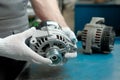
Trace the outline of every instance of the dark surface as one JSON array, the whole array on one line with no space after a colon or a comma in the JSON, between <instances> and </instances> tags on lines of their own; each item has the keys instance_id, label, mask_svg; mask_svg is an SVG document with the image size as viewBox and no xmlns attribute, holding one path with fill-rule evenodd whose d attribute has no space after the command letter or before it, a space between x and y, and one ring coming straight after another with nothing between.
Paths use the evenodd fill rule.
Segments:
<instances>
[{"instance_id":1,"label":"dark surface","mask_svg":"<svg viewBox=\"0 0 120 80\"><path fill-rule=\"evenodd\" d=\"M16 76L17 77L24 67L26 63L27 62L22 61L18 61L11 59L3 57L0 57L0 80L15 80Z\"/></svg>"},{"instance_id":2,"label":"dark surface","mask_svg":"<svg viewBox=\"0 0 120 80\"><path fill-rule=\"evenodd\" d=\"M63 66L59 67L52 67L40 65L36 65L34 64L30 65L29 69L26 70L19 79L20 80L120 80L120 38L116 38L115 43L114 50L109 54L95 54L89 55L78 53L78 54L77 58L71 59L65 64ZM79 49L81 47L81 43L79 42L78 41L78 45Z\"/></svg>"}]
</instances>

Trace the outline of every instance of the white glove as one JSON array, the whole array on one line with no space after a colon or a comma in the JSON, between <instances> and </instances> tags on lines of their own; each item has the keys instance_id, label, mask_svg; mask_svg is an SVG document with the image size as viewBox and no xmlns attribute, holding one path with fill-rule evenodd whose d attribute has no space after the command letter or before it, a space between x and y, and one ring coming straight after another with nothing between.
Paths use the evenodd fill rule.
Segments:
<instances>
[{"instance_id":1,"label":"white glove","mask_svg":"<svg viewBox=\"0 0 120 80\"><path fill-rule=\"evenodd\" d=\"M36 31L36 29L34 28L30 28L32 29L29 29L23 32L13 35L11 35L5 38L1 38L0 41L0 56L8 57L13 59L26 61L38 63L37 64L45 63L43 64L51 64L52 62L50 59L46 58L43 57L36 53L25 44L25 40L33 35Z\"/></svg>"},{"instance_id":2,"label":"white glove","mask_svg":"<svg viewBox=\"0 0 120 80\"><path fill-rule=\"evenodd\" d=\"M68 27L62 27L62 29L65 33L71 40L76 48L77 48L76 42L77 44L77 39L73 31ZM67 58L73 58L77 56L77 51L73 53L66 53L65 56Z\"/></svg>"}]
</instances>

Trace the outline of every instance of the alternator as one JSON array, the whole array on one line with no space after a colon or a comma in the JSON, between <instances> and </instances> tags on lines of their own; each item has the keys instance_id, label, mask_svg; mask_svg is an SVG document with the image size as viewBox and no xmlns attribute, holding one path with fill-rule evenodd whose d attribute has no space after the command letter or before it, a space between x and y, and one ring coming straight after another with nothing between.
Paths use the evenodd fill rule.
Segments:
<instances>
[{"instance_id":1,"label":"alternator","mask_svg":"<svg viewBox=\"0 0 120 80\"><path fill-rule=\"evenodd\" d=\"M103 22L104 24L104 18L97 17L93 17L90 23L86 24L83 31L78 31L77 36L78 40L81 40L82 41L83 53L110 53L113 49L114 44L115 32L114 32L112 27L104 25Z\"/></svg>"},{"instance_id":2,"label":"alternator","mask_svg":"<svg viewBox=\"0 0 120 80\"><path fill-rule=\"evenodd\" d=\"M62 30L60 26L55 22L51 21L43 21L45 22L41 22L40 26L36 29L38 29L35 35L34 34L30 40L30 47L37 53L43 56L43 57L51 59L53 63L52 66L61 65L67 61L67 60L64 55L66 54L64 53L69 53L69 52L71 53L75 51L76 51L76 49L73 44L72 42L65 34Z\"/></svg>"}]
</instances>

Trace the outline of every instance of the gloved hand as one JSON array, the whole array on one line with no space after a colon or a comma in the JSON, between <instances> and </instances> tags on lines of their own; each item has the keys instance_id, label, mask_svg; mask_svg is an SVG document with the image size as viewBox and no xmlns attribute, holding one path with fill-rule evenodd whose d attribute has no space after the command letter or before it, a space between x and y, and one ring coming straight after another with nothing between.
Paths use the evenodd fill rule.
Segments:
<instances>
[{"instance_id":1,"label":"gloved hand","mask_svg":"<svg viewBox=\"0 0 120 80\"><path fill-rule=\"evenodd\" d=\"M77 39L73 31L68 27L62 27L62 29L65 33L71 40L76 48L77 48L76 42L77 44ZM73 58L77 56L77 51L73 53L66 53L65 56L67 58Z\"/></svg>"},{"instance_id":2,"label":"gloved hand","mask_svg":"<svg viewBox=\"0 0 120 80\"><path fill-rule=\"evenodd\" d=\"M25 40L30 37L34 34L36 30L35 28L30 28L32 29L29 29L23 32L13 35L11 35L5 38L1 38L0 41L0 56L8 57L13 59L26 61L38 63L37 64L45 63L43 64L51 64L52 62L51 60L47 58L43 58L43 57L36 53L25 44Z\"/></svg>"}]
</instances>

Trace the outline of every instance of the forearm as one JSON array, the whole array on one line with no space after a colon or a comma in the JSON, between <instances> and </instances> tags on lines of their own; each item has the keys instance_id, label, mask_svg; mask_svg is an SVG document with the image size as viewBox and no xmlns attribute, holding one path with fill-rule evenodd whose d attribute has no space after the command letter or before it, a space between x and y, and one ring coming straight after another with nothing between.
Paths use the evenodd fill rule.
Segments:
<instances>
[{"instance_id":1,"label":"forearm","mask_svg":"<svg viewBox=\"0 0 120 80\"><path fill-rule=\"evenodd\" d=\"M31 0L33 7L37 16L42 20L52 20L58 22L60 25L66 27L64 26L68 26L65 21L58 7L57 0Z\"/></svg>"}]
</instances>

